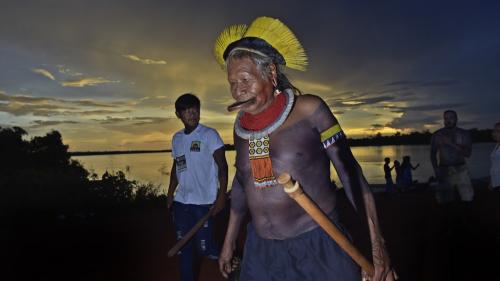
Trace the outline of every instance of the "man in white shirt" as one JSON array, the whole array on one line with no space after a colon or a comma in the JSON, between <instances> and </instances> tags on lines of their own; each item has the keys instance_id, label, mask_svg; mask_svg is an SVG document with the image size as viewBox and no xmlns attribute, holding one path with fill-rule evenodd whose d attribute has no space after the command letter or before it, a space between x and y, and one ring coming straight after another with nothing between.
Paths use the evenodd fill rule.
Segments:
<instances>
[{"instance_id":1,"label":"man in white shirt","mask_svg":"<svg viewBox=\"0 0 500 281\"><path fill-rule=\"evenodd\" d=\"M168 209L173 208L174 225L176 229L177 239L180 240L202 217L206 215L210 208L214 208L214 215L224 208L226 197L228 170L225 154L224 144L216 130L199 124L200 116L200 100L195 96L189 93L180 96L175 103L177 117L183 122L184 128L176 133L172 139L172 155L174 159L171 171L170 182L167 198ZM193 274L199 270L194 270L195 257L192 251L197 250L199 254L206 256L212 259L217 259L220 251L215 245L212 238L212 218L202 227L191 241L186 244L179 253L181 277L181 281L192 281L198 279Z\"/></svg>"}]
</instances>

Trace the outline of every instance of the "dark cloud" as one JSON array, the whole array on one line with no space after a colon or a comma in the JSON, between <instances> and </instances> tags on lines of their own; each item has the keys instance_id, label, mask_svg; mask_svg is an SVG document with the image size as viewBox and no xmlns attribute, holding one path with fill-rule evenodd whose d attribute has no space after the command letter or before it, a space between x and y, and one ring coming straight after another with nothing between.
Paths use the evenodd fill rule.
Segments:
<instances>
[{"instance_id":1,"label":"dark cloud","mask_svg":"<svg viewBox=\"0 0 500 281\"><path fill-rule=\"evenodd\" d=\"M409 114L405 113L402 117L394 119L394 120L385 125L387 126L396 129L410 129L415 130L413 129L421 130L425 128L425 126L436 126L440 124L442 119L440 116L422 116L418 114L417 115Z\"/></svg>"},{"instance_id":2,"label":"dark cloud","mask_svg":"<svg viewBox=\"0 0 500 281\"><path fill-rule=\"evenodd\" d=\"M398 113L413 111L425 112L438 110L443 111L449 109L454 109L462 107L466 105L467 104L459 103L446 103L444 104L433 104L419 105L402 107L400 106L378 106L378 108L382 108L389 109L393 112Z\"/></svg>"},{"instance_id":3,"label":"dark cloud","mask_svg":"<svg viewBox=\"0 0 500 281\"><path fill-rule=\"evenodd\" d=\"M460 84L460 81L443 79L444 80L426 81L411 81L405 80L392 82L384 85L382 86L406 86L409 88L431 87L444 87L456 85Z\"/></svg>"},{"instance_id":4,"label":"dark cloud","mask_svg":"<svg viewBox=\"0 0 500 281\"><path fill-rule=\"evenodd\" d=\"M86 100L67 100L51 98L41 97L22 96L20 95L13 96L0 92L0 112L5 112L17 116L21 116L28 115L48 117L53 116L69 115L78 116L113 114L130 113L131 109L125 109L119 110L126 103L120 102L113 102L109 103L101 102L97 102ZM118 110L84 110L95 107L100 108L115 108Z\"/></svg>"},{"instance_id":5,"label":"dark cloud","mask_svg":"<svg viewBox=\"0 0 500 281\"><path fill-rule=\"evenodd\" d=\"M130 121L132 119L129 117L114 117L108 116L104 119L93 119L91 120L100 124L121 124L124 122Z\"/></svg>"},{"instance_id":6,"label":"dark cloud","mask_svg":"<svg viewBox=\"0 0 500 281\"><path fill-rule=\"evenodd\" d=\"M134 111L130 110L89 110L87 111L69 111L61 112L61 114L66 115L76 115L83 116L98 115L102 115L117 114L130 113Z\"/></svg>"},{"instance_id":7,"label":"dark cloud","mask_svg":"<svg viewBox=\"0 0 500 281\"><path fill-rule=\"evenodd\" d=\"M171 120L175 120L177 118L169 117L165 117L167 118L161 117L136 117L131 119L131 120L136 121L131 125L137 126L148 125L161 124L167 122Z\"/></svg>"},{"instance_id":8,"label":"dark cloud","mask_svg":"<svg viewBox=\"0 0 500 281\"><path fill-rule=\"evenodd\" d=\"M355 99L348 99L332 101L329 102L329 106L335 108L355 108L361 106L372 105L377 104L383 102L390 101L396 99L392 96L380 96L376 97L361 98Z\"/></svg>"},{"instance_id":9,"label":"dark cloud","mask_svg":"<svg viewBox=\"0 0 500 281\"><path fill-rule=\"evenodd\" d=\"M96 122L103 125L124 125L124 124L136 126L148 125L152 125L163 124L169 121L174 120L177 118L169 117L116 117L108 116L104 119L92 119L92 121Z\"/></svg>"},{"instance_id":10,"label":"dark cloud","mask_svg":"<svg viewBox=\"0 0 500 281\"><path fill-rule=\"evenodd\" d=\"M106 102L100 102L88 100L64 100L61 102L64 102L78 105L82 106L95 107L101 107L112 108L116 107L129 105L128 103L115 101L104 103Z\"/></svg>"},{"instance_id":11,"label":"dark cloud","mask_svg":"<svg viewBox=\"0 0 500 281\"><path fill-rule=\"evenodd\" d=\"M379 124L371 124L369 129L367 130L373 131L377 131L386 127L385 125Z\"/></svg>"},{"instance_id":12,"label":"dark cloud","mask_svg":"<svg viewBox=\"0 0 500 281\"><path fill-rule=\"evenodd\" d=\"M61 107L54 105L44 104L46 105L40 104L25 104L13 102L9 102L5 103L0 103L0 112L4 112L16 116L20 116L29 115L49 117L51 116L60 115L59 111Z\"/></svg>"},{"instance_id":13,"label":"dark cloud","mask_svg":"<svg viewBox=\"0 0 500 281\"><path fill-rule=\"evenodd\" d=\"M37 128L48 127L51 127L64 124L76 124L81 123L76 121L57 120L47 120L49 121L43 120L35 120L31 122L35 124L28 127L33 129Z\"/></svg>"}]
</instances>

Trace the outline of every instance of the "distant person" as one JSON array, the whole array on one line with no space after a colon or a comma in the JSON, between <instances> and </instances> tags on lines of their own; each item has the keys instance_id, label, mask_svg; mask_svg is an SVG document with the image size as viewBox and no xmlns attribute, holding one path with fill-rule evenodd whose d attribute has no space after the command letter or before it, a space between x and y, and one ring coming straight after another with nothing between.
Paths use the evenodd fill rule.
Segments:
<instances>
[{"instance_id":1,"label":"distant person","mask_svg":"<svg viewBox=\"0 0 500 281\"><path fill-rule=\"evenodd\" d=\"M412 166L410 156L403 156L403 161L401 165L402 177L402 183L405 189L406 188L407 188L414 184L413 183L412 170L416 170L420 165L419 162L416 166Z\"/></svg>"},{"instance_id":2,"label":"distant person","mask_svg":"<svg viewBox=\"0 0 500 281\"><path fill-rule=\"evenodd\" d=\"M388 193L392 193L394 190L394 185L391 172L394 168L394 166L390 167L390 158L386 157L384 160L385 164L384 165L384 171L386 183L386 190Z\"/></svg>"},{"instance_id":3,"label":"distant person","mask_svg":"<svg viewBox=\"0 0 500 281\"><path fill-rule=\"evenodd\" d=\"M400 162L398 160L394 160L394 164L393 167L395 171L396 175L396 184L400 191L403 185L402 176L402 171Z\"/></svg>"},{"instance_id":4,"label":"distant person","mask_svg":"<svg viewBox=\"0 0 500 281\"><path fill-rule=\"evenodd\" d=\"M491 165L490 174L491 179L490 184L491 189L495 191L500 193L500 122L496 123L493 129L492 134L493 139L496 143L496 144L492 152L490 157L491 161Z\"/></svg>"},{"instance_id":5,"label":"distant person","mask_svg":"<svg viewBox=\"0 0 500 281\"><path fill-rule=\"evenodd\" d=\"M167 204L169 209L173 207L174 224L176 229L177 239L181 239L199 220L209 212L210 208L214 207L214 215L224 208L226 197L228 170L225 154L224 144L216 130L205 126L199 123L200 117L200 100L195 96L189 93L180 96L175 103L176 116L182 121L184 128L176 133L172 139L172 155L174 159L171 171L170 182L167 198ZM195 251L199 254L215 260L219 257L220 249L215 244L212 238L212 228L213 222L210 218L207 224L199 230L195 237L182 248L179 255L180 272L182 281L192 281L198 279L193 273L198 271L194 266L197 259L194 255Z\"/></svg>"},{"instance_id":6,"label":"distant person","mask_svg":"<svg viewBox=\"0 0 500 281\"><path fill-rule=\"evenodd\" d=\"M445 127L438 130L432 135L431 144L431 162L437 179L440 182L436 188L436 198L439 204L451 203L456 200L456 192L458 191L461 201L466 202L472 201L474 196L474 192L466 163L466 158L470 157L472 145L470 135L468 131L461 128L457 127L457 113L452 110L448 110L443 113ZM439 162L437 157L439 153Z\"/></svg>"}]
</instances>

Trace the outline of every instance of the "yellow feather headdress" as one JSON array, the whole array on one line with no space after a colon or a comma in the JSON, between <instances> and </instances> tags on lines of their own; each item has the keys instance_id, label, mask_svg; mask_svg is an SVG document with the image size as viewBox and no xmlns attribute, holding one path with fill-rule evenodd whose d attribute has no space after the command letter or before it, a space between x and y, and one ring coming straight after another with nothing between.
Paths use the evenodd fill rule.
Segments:
<instances>
[{"instance_id":1,"label":"yellow feather headdress","mask_svg":"<svg viewBox=\"0 0 500 281\"><path fill-rule=\"evenodd\" d=\"M285 65L290 68L304 71L308 63L305 51L298 40L289 28L277 19L266 17L259 17L252 22L248 27L245 25L232 25L223 30L215 42L214 51L215 58L220 65L224 67L226 58L230 51L236 48L247 49L251 49L268 56L272 56L277 63Z\"/></svg>"}]
</instances>

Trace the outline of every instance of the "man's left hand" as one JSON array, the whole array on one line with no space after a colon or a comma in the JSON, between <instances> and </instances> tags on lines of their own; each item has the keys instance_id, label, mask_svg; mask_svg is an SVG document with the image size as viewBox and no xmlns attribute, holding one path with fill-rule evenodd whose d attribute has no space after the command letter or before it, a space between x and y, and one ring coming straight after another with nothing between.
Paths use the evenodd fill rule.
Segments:
<instances>
[{"instance_id":1,"label":"man's left hand","mask_svg":"<svg viewBox=\"0 0 500 281\"><path fill-rule=\"evenodd\" d=\"M219 194L217 197L216 201L214 202L213 209L214 209L213 214L214 216L224 209L226 201L226 195L224 194Z\"/></svg>"},{"instance_id":2,"label":"man's left hand","mask_svg":"<svg viewBox=\"0 0 500 281\"><path fill-rule=\"evenodd\" d=\"M391 262L388 254L384 244L382 243L376 243L379 245L372 248L373 262L375 271L374 276L370 277L363 273L363 280L378 281L393 281L397 279L396 275L394 271L391 267Z\"/></svg>"}]
</instances>

